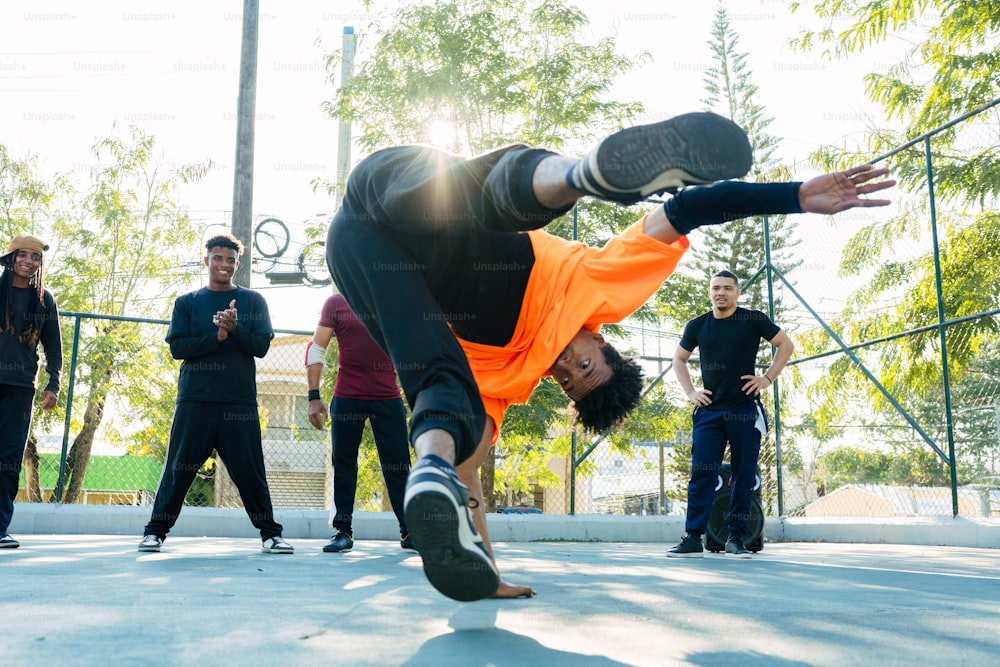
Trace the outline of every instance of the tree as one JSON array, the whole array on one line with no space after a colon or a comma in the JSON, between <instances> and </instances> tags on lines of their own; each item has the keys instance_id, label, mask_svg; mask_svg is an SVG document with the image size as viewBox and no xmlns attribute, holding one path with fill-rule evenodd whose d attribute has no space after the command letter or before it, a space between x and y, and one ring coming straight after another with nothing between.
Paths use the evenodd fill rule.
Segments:
<instances>
[{"instance_id":1,"label":"tree","mask_svg":"<svg viewBox=\"0 0 1000 667\"><path fill-rule=\"evenodd\" d=\"M709 44L716 63L706 71L705 84L707 95L703 101L706 109L728 116L747 132L753 152L753 166L746 179L758 182L789 180L790 172L773 155L781 141L766 131L773 120L757 100L758 88L752 81L752 73L746 62L747 53L739 51L739 36L732 27L726 9L720 6L717 10ZM796 245L790 238L796 225L785 216L769 216L770 238L765 240L763 217L755 217L703 229L704 242L694 249L694 267L703 277L701 302L705 297L705 284L710 276L721 269L729 269L746 282L767 260L765 244L769 240L771 247L771 261L786 275L803 262L789 258L788 250ZM768 302L765 276L746 289L742 301L745 307L767 311ZM775 317L781 313L780 303L776 303Z\"/></svg>"},{"instance_id":2,"label":"tree","mask_svg":"<svg viewBox=\"0 0 1000 667\"><path fill-rule=\"evenodd\" d=\"M198 231L174 196L179 186L199 179L207 172L208 164L165 167L157 156L155 139L132 126L126 138L113 136L97 141L92 150L98 165L91 171L89 187L77 198L73 209L60 216L51 227L63 247L71 248L52 269L51 283L62 310L118 316L161 318L168 314L170 299L201 267L187 256L199 241ZM68 455L64 502L75 502L81 491L94 439L103 422L110 395L116 395L131 408L105 430L109 441L125 441L124 426L144 425L146 429L133 446L138 453L165 452L165 419L153 420L175 393L176 364L161 347L148 345L151 337L162 337L162 327L110 319L84 319L81 323L80 353L78 357L77 396L83 411L82 419L74 416L73 429L79 429ZM157 423L160 429L147 430Z\"/></svg>"},{"instance_id":3,"label":"tree","mask_svg":"<svg viewBox=\"0 0 1000 667\"><path fill-rule=\"evenodd\" d=\"M973 317L970 322L948 332L949 373L959 379L985 342L998 334L994 317L974 317L997 306L996 290L981 288L1000 281L1000 215L996 212L1000 189L1000 153L996 112L988 109L968 120L893 154L891 166L904 191L914 195L914 202L892 218L863 227L846 245L840 267L843 275L868 277L864 285L849 297L846 308L831 324L847 340L876 339L938 322L937 272L932 251L907 252L905 244L918 240L928 243L928 146L930 155L941 239L940 256L945 318ZM898 36L905 36L913 45L898 64L864 76L868 96L883 107L885 117L902 123L902 131L882 127L869 133L859 149L822 150L813 157L828 169L864 162L922 136L964 113L995 103L1000 84L1000 35L1000 4L993 2L927 0L916 2L820 0L811 5L824 27L802 33L793 43L799 49L823 48L826 57L839 58L863 52ZM907 406L929 401L923 418L943 424L943 377L940 359L940 337L935 329L930 329L880 345L876 353L861 354L891 394ZM811 390L820 402L823 418L833 421L848 418L857 402L872 405L887 419L897 418L895 409L847 358L840 358ZM829 345L826 334L819 332L805 340L809 350L818 351Z\"/></svg>"},{"instance_id":4,"label":"tree","mask_svg":"<svg viewBox=\"0 0 1000 667\"><path fill-rule=\"evenodd\" d=\"M764 217L749 218L699 230L704 240L692 250L694 275L676 275L661 288L657 298L662 312L681 324L703 313L706 307L708 282L713 274L724 268L733 272L745 282L767 263L767 243L770 243L770 261L786 275L800 265L802 260L793 260L787 252L796 244L791 238L796 225L785 216L768 216L769 234L766 238ZM753 82L752 73L746 62L747 54L739 50L739 37L732 26L726 9L721 6L717 9L708 43L715 62L706 72L704 105L706 109L729 117L747 132L753 154L753 166L746 179L757 182L788 180L791 174L773 155L781 141L766 131L773 120L757 100L758 88ZM767 281L769 276L765 273L744 291L741 301L743 307L769 312ZM682 476L690 474L684 456L674 456L670 469ZM762 451L763 475L769 470L768 459L773 462L773 449L764 444ZM780 324L783 310L777 296L774 303L774 319ZM761 349L769 347L766 341L761 341Z\"/></svg>"},{"instance_id":5,"label":"tree","mask_svg":"<svg viewBox=\"0 0 1000 667\"><path fill-rule=\"evenodd\" d=\"M0 143L0 238L6 241L19 234L44 235L43 219L48 213L59 186L64 184L61 179L51 184L44 181L37 173L37 157L30 154L21 158L11 156L8 148Z\"/></svg>"},{"instance_id":6,"label":"tree","mask_svg":"<svg viewBox=\"0 0 1000 667\"><path fill-rule=\"evenodd\" d=\"M604 39L592 46L581 41L580 32L588 20L578 8L561 0L522 2L515 0L450 0L399 8L387 28L371 27L378 39L369 58L358 66L352 78L341 86L334 100L324 105L329 114L359 127L357 142L364 151L407 142L432 143L437 127L453 130L453 140L443 148L474 155L517 140L561 149L568 137L588 143L596 132L617 125L640 110L640 105L603 100L615 78L637 62L616 53L613 39ZM328 55L328 70L334 72L339 61L338 52Z\"/></svg>"},{"instance_id":7,"label":"tree","mask_svg":"<svg viewBox=\"0 0 1000 667\"><path fill-rule=\"evenodd\" d=\"M588 45L580 35L588 19L578 8L561 0L451 0L399 8L383 27L375 23L370 28L375 41L368 58L355 67L354 74L324 107L331 116L353 123L358 131L357 143L365 151L400 143L433 143L435 130L443 127L454 134L443 148L472 155L517 141L559 149L580 148L641 112L641 104L609 101L604 98L616 78L639 61L618 54L611 38ZM529 439L534 442L556 422L570 428L565 414L565 398L548 397L543 386L524 413L513 412L502 433L505 462L539 460L526 454ZM620 227L625 215L633 222L637 212L606 212L611 206L589 208L581 238L606 241ZM483 463L482 479L488 509L492 507L494 478L492 460ZM569 235L571 227L568 217L548 230ZM336 51L327 57L328 70L336 73L341 55ZM508 482L516 486L516 474Z\"/></svg>"}]
</instances>

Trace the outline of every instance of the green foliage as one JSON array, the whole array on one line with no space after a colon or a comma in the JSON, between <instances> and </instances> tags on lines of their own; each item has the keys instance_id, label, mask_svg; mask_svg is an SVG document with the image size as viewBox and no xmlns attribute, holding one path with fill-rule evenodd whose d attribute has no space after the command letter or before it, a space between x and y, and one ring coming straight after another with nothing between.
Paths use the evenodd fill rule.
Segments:
<instances>
[{"instance_id":1,"label":"green foliage","mask_svg":"<svg viewBox=\"0 0 1000 667\"><path fill-rule=\"evenodd\" d=\"M187 165L164 170L158 159L154 139L133 126L126 137L112 136L99 140L92 149L98 165L91 171L88 189L70 197L68 209L59 212L51 228L61 248L67 249L51 267L47 284L55 293L61 310L122 316L158 318L167 316L173 295L201 268L196 259L198 232L183 207L174 199L179 186L203 177L210 165ZM79 432L70 451L67 501L73 502L84 475L92 442L104 421L106 402L112 395L122 409L120 416L103 430L109 442L128 442L132 452L162 456L169 432L168 408L175 398L177 365L166 352L148 344L151 338L163 336L162 326L126 321L84 318L81 325L73 414L83 414ZM72 340L69 321L65 323L64 338ZM134 437L127 434L128 427L138 428Z\"/></svg>"},{"instance_id":2,"label":"green foliage","mask_svg":"<svg viewBox=\"0 0 1000 667\"><path fill-rule=\"evenodd\" d=\"M998 283L1000 221L996 208L1000 185L1000 152L996 112L989 109L940 131L935 131L959 116L996 102L1000 81L997 67L1000 20L1000 1L974 2L968 0L876 1L820 0L811 6L826 28L803 32L792 44L799 49L823 48L829 58L854 57L882 43L902 37L913 43L900 62L865 76L868 97L881 105L887 118L902 123L903 131L880 129L869 134L860 150L828 149L813 156L825 168L843 168L892 152L887 162L902 192L913 195L896 216L862 227L846 244L840 268L841 276L866 276L863 286L847 298L847 306L830 325L848 342L884 337L921 327L929 328L858 353L862 360L942 449L946 449L941 338L934 326L939 320L939 289L945 319L975 316L998 307L996 290L982 287ZM900 423L896 410L847 358L840 358L810 390L820 420L850 419L857 405L874 407L873 424ZM964 368L980 361L985 342L996 336L996 319L984 317L947 330L948 370L960 396ZM801 337L805 354L831 348L824 332ZM936 264L930 232L930 189L933 184L939 251ZM966 470L973 475L985 465L982 455L973 451L965 457ZM893 430L883 430L883 441L896 442Z\"/></svg>"},{"instance_id":3,"label":"green foliage","mask_svg":"<svg viewBox=\"0 0 1000 667\"><path fill-rule=\"evenodd\" d=\"M57 178L51 183L44 181L37 173L37 158L31 154L21 158L11 156L8 148L0 143L0 241L3 245L2 250L6 250L6 243L17 234L29 234L45 237L45 230L41 222L49 213L58 192L65 188L65 181L61 178Z\"/></svg>"},{"instance_id":4,"label":"green foliage","mask_svg":"<svg viewBox=\"0 0 1000 667\"><path fill-rule=\"evenodd\" d=\"M886 71L867 74L865 79L869 96L883 106L889 118L899 118L907 124L909 136L913 137L933 129L968 111L992 101L1000 88L999 51L1000 3L996 0L875 0L862 2L857 0L821 0L812 4L813 12L826 24L822 30L804 32L792 41L792 46L802 50L812 50L822 45L824 57L845 58L895 37L904 30L913 45L902 62ZM845 18L848 24L846 28L835 30ZM793 3L792 10L800 9L800 3Z\"/></svg>"},{"instance_id":5,"label":"green foliage","mask_svg":"<svg viewBox=\"0 0 1000 667\"><path fill-rule=\"evenodd\" d=\"M818 463L819 471L816 477L818 483L828 493L845 484L885 484L899 486L950 486L950 478L947 467L933 451L917 446L894 453L868 451L847 447L840 447L821 456Z\"/></svg>"},{"instance_id":6,"label":"green foliage","mask_svg":"<svg viewBox=\"0 0 1000 667\"><path fill-rule=\"evenodd\" d=\"M374 22L368 29L375 40L370 57L356 66L353 76L324 107L331 116L351 122L360 132L358 143L365 151L400 143L429 143L434 123L449 123L456 133L453 145L445 147L457 152L475 154L515 141L560 148L568 136L583 141L592 139L591 130L614 126L642 110L639 104L624 104L603 99L615 79L638 61L617 54L613 40L607 39L588 45L580 37L588 19L577 7L559 0L523 3L518 0L457 0L402 6L384 26ZM341 59L336 51L327 57L328 71L335 74Z\"/></svg>"}]
</instances>

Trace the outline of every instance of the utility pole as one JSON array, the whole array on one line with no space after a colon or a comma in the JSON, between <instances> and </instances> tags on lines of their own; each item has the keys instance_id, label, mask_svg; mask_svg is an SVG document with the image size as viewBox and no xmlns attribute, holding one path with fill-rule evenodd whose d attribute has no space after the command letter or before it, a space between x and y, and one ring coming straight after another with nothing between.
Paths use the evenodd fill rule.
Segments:
<instances>
[{"instance_id":1,"label":"utility pole","mask_svg":"<svg viewBox=\"0 0 1000 667\"><path fill-rule=\"evenodd\" d=\"M252 239L252 218L256 83L257 71L258 29L258 0L244 0L243 22L237 118L237 138L232 215L232 234L244 244L244 252L234 277L234 283L243 287L251 288L251 275L253 246Z\"/></svg>"},{"instance_id":2,"label":"utility pole","mask_svg":"<svg viewBox=\"0 0 1000 667\"><path fill-rule=\"evenodd\" d=\"M341 119L339 125L335 203L338 207L345 191L346 182L350 167L351 133L351 124ZM343 53L340 85L342 89L352 76L356 45L356 38L353 27L345 26L343 30Z\"/></svg>"}]
</instances>

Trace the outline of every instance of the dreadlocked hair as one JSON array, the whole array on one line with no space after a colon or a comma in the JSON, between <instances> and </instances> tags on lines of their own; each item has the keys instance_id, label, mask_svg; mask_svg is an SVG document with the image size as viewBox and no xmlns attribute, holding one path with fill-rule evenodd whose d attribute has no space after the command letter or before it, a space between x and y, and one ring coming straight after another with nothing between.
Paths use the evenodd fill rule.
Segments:
<instances>
[{"instance_id":1,"label":"dreadlocked hair","mask_svg":"<svg viewBox=\"0 0 1000 667\"><path fill-rule=\"evenodd\" d=\"M588 431L598 435L621 424L624 420L640 403L643 385L641 368L634 359L622 357L618 351L610 345L606 345L601 348L606 362L613 372L612 377L605 383L595 388L583 398L574 402L575 422L580 424Z\"/></svg>"},{"instance_id":2,"label":"dreadlocked hair","mask_svg":"<svg viewBox=\"0 0 1000 667\"><path fill-rule=\"evenodd\" d=\"M17 253L16 251L0 259L4 271L0 276L0 331L12 335L16 335L15 323L18 318L13 311L13 291L14 263ZM31 299L28 312L24 314L28 325L18 337L19 341L31 345L37 344L40 336L40 332L37 323L41 321L45 309L44 304L44 279L43 275L44 259L38 271L29 280L29 286L34 289L38 299Z\"/></svg>"}]
</instances>

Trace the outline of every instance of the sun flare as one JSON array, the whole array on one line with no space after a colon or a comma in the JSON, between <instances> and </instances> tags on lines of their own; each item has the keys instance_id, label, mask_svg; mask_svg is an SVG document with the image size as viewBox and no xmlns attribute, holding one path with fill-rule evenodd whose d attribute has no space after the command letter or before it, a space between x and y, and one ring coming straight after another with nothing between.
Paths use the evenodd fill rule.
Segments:
<instances>
[{"instance_id":1,"label":"sun flare","mask_svg":"<svg viewBox=\"0 0 1000 667\"><path fill-rule=\"evenodd\" d=\"M448 150L453 149L457 136L457 132L455 126L450 121L438 120L432 123L428 131L431 144L436 147Z\"/></svg>"}]
</instances>

